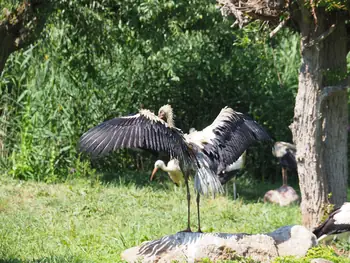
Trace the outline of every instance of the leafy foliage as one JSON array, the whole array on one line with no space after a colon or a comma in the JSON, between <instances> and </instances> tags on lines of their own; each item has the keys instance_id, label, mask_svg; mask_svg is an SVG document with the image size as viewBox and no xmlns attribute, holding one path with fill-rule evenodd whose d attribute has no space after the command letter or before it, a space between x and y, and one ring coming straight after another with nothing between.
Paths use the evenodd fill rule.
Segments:
<instances>
[{"instance_id":1,"label":"leafy foliage","mask_svg":"<svg viewBox=\"0 0 350 263\"><path fill-rule=\"evenodd\" d=\"M320 1L316 1L315 6L324 8L328 11L335 11L340 10L344 11L349 9L349 2L345 0L318 0Z\"/></svg>"},{"instance_id":2,"label":"leafy foliage","mask_svg":"<svg viewBox=\"0 0 350 263\"><path fill-rule=\"evenodd\" d=\"M142 1L130 0L121 2L115 1L59 1L56 7L56 12L52 15L40 40L28 49L12 56L0 80L1 100L1 121L0 128L5 136L6 148L2 150L3 160L2 165L10 175L19 178L52 181L60 180L70 176L85 176L91 173L87 161L80 160L76 147L78 139L84 131L106 119L135 112L142 106L154 110L166 103L174 105L177 126L186 131L191 127L200 129L212 122L222 107L228 105L239 111L249 114L266 128L278 140L291 141L291 136L288 127L292 119L297 79L297 65L299 61L297 37L281 38L269 43L257 24L252 24L244 30L231 29L232 20L221 18L214 1ZM254 146L250 152L248 173L264 178L275 173L275 161L270 153L270 145L260 147ZM137 166L131 157L136 155L123 151L117 155L93 162L94 167L114 171ZM153 163L145 161L146 168Z\"/></svg>"}]
</instances>

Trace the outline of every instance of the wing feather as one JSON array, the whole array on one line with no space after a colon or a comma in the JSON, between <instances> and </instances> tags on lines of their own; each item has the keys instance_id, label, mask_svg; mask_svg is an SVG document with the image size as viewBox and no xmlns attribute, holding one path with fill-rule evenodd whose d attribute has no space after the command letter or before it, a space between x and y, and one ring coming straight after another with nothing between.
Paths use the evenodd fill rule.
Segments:
<instances>
[{"instance_id":1,"label":"wing feather","mask_svg":"<svg viewBox=\"0 0 350 263\"><path fill-rule=\"evenodd\" d=\"M185 141L182 131L178 129L170 127L162 120L148 111L141 111L140 113L131 116L115 118L104 122L89 130L81 136L79 144L80 150L84 152L90 153L94 156L104 155L121 148L138 148L153 151L164 152L174 158L178 159L186 165L193 164L196 157Z\"/></svg>"},{"instance_id":2,"label":"wing feather","mask_svg":"<svg viewBox=\"0 0 350 263\"><path fill-rule=\"evenodd\" d=\"M249 117L230 108L227 107L223 108L212 124L201 131L196 131L186 135L186 139L190 142L193 143L202 148L204 153L213 161L218 163L217 174L225 170L226 167L236 161L250 145L257 141L266 140L272 140L263 127Z\"/></svg>"}]
</instances>

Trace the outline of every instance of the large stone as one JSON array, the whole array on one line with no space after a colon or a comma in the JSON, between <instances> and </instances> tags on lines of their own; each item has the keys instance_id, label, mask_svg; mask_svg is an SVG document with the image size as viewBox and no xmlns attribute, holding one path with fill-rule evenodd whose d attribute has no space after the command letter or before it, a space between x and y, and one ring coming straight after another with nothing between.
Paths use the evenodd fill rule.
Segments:
<instances>
[{"instance_id":1,"label":"large stone","mask_svg":"<svg viewBox=\"0 0 350 263\"><path fill-rule=\"evenodd\" d=\"M211 261L225 260L234 260L237 256L250 257L255 260L262 262L269 262L274 258L278 256L286 256L288 255L301 256L305 255L307 250L316 244L316 238L312 233L302 226L286 226L267 234L254 234L256 235L242 234L214 233L194 233L180 232L173 235L165 236L157 240L146 242L137 247L130 248L122 253L122 258L128 262L169 262L173 261L184 262L195 262L208 257Z\"/></svg>"},{"instance_id":2,"label":"large stone","mask_svg":"<svg viewBox=\"0 0 350 263\"><path fill-rule=\"evenodd\" d=\"M284 185L274 190L270 190L264 194L264 202L268 202L278 204L281 206L287 206L299 200L299 196L296 192L291 186Z\"/></svg>"},{"instance_id":3,"label":"large stone","mask_svg":"<svg viewBox=\"0 0 350 263\"><path fill-rule=\"evenodd\" d=\"M304 256L308 250L310 248L317 245L317 238L313 233L303 226L299 225L292 226L285 226L278 229L273 232L266 234L272 237L275 241L277 246L279 256L287 256L291 255L296 256Z\"/></svg>"}]
</instances>

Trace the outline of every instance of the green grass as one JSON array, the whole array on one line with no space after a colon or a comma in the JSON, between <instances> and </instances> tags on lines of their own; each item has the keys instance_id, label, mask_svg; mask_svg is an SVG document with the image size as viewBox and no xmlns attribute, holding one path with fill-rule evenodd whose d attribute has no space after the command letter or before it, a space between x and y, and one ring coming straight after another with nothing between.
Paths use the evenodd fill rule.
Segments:
<instances>
[{"instance_id":1,"label":"green grass","mask_svg":"<svg viewBox=\"0 0 350 263\"><path fill-rule=\"evenodd\" d=\"M141 186L138 182L127 179L112 183L91 182L86 180L76 180L61 184L49 184L33 182L25 182L4 178L0 179L0 263L14 263L45 262L49 263L76 262L119 262L121 252L146 240L154 239L167 234L172 234L186 227L186 210L185 189L176 187L167 183L147 182L148 175L144 175L145 186ZM214 199L208 198L202 198L201 210L203 230L207 232L254 233L260 233L272 231L281 226L300 223L300 215L298 206L282 207L244 199L242 196L236 201L229 196L220 196ZM192 207L192 228L196 230L195 202L193 198ZM238 184L238 189L244 188Z\"/></svg>"}]
</instances>

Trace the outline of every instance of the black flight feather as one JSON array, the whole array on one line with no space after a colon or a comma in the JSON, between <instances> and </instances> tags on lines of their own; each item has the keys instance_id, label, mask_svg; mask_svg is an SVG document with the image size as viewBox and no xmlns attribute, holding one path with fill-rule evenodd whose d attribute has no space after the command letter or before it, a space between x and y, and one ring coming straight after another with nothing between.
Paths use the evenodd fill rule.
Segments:
<instances>
[{"instance_id":1,"label":"black flight feather","mask_svg":"<svg viewBox=\"0 0 350 263\"><path fill-rule=\"evenodd\" d=\"M247 116L241 113L233 112L229 118L221 122L223 122L220 126L216 127L213 131L216 135L212 143L204 144L204 152L213 159L217 160L219 164L217 170L217 174L221 173L229 165L236 161L249 146L255 142L263 140L271 140L271 138L264 128Z\"/></svg>"},{"instance_id":2,"label":"black flight feather","mask_svg":"<svg viewBox=\"0 0 350 263\"><path fill-rule=\"evenodd\" d=\"M92 128L80 137L79 147L80 151L89 153L96 157L104 155L121 148L138 148L140 149L167 153L172 158L177 158L186 165L197 164L195 155L185 142L182 131L176 128L169 127L166 123L157 118L155 115L150 117L140 113L132 116L115 118L104 122Z\"/></svg>"}]
</instances>

